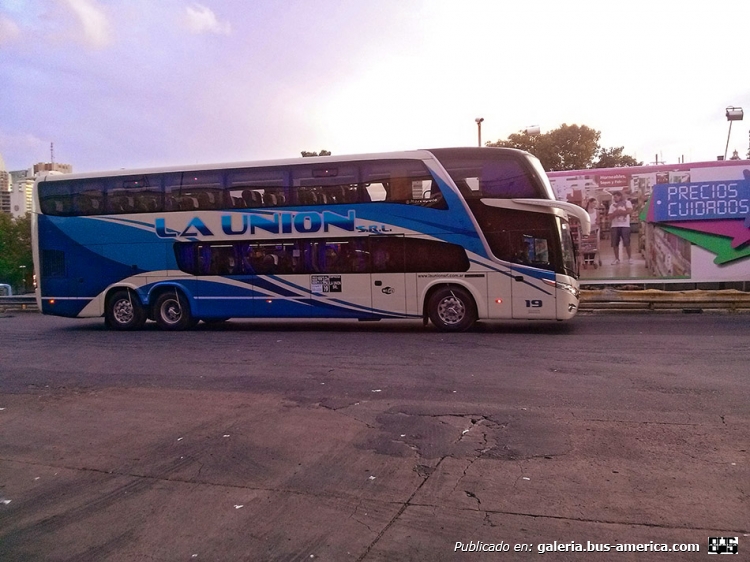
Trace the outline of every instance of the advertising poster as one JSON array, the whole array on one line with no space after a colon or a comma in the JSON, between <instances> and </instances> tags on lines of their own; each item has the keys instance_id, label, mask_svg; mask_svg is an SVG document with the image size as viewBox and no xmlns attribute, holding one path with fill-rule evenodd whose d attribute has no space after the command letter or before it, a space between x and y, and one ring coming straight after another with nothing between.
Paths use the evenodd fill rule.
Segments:
<instances>
[{"instance_id":1,"label":"advertising poster","mask_svg":"<svg viewBox=\"0 0 750 562\"><path fill-rule=\"evenodd\" d=\"M548 175L559 200L575 203L588 211L592 221L592 234L586 237L572 224L579 260L581 282L593 284L639 282L724 282L746 281L750 279L750 160L737 160L683 164L553 172Z\"/></svg>"}]
</instances>

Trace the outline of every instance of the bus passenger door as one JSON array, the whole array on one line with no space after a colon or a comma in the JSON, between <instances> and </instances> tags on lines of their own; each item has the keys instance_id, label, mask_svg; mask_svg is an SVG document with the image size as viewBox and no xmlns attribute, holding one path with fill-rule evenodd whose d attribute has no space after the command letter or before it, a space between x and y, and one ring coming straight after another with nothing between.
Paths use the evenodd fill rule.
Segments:
<instances>
[{"instance_id":1,"label":"bus passenger door","mask_svg":"<svg viewBox=\"0 0 750 562\"><path fill-rule=\"evenodd\" d=\"M406 292L404 252L404 236L371 236L369 240L370 244L372 310L375 315L386 317L402 317L406 315Z\"/></svg>"},{"instance_id":2,"label":"bus passenger door","mask_svg":"<svg viewBox=\"0 0 750 562\"><path fill-rule=\"evenodd\" d=\"M549 274L554 280L554 273L532 269L522 266L511 266L512 315L514 319L556 319L556 296L554 288L544 283L540 277Z\"/></svg>"}]
</instances>

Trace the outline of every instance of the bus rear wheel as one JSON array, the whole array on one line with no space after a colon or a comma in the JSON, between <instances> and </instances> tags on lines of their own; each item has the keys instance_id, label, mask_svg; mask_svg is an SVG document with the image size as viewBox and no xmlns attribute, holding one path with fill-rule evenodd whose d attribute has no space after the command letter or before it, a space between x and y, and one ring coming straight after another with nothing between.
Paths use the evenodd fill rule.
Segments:
<instances>
[{"instance_id":1,"label":"bus rear wheel","mask_svg":"<svg viewBox=\"0 0 750 562\"><path fill-rule=\"evenodd\" d=\"M472 297L466 290L459 287L445 287L437 290L431 297L428 306L428 314L430 319L440 331L464 331L470 328L477 320L476 306Z\"/></svg>"},{"instance_id":2,"label":"bus rear wheel","mask_svg":"<svg viewBox=\"0 0 750 562\"><path fill-rule=\"evenodd\" d=\"M190 310L189 304L184 296L178 291L171 291L161 294L157 299L154 306L154 318L159 327L165 330L170 330L174 331L187 329L194 326L198 321L198 319L193 319Z\"/></svg>"},{"instance_id":3,"label":"bus rear wheel","mask_svg":"<svg viewBox=\"0 0 750 562\"><path fill-rule=\"evenodd\" d=\"M109 297L105 312L105 322L108 328L122 331L139 329L143 327L147 318L146 311L142 305L139 298L133 291L127 290L118 290Z\"/></svg>"}]
</instances>

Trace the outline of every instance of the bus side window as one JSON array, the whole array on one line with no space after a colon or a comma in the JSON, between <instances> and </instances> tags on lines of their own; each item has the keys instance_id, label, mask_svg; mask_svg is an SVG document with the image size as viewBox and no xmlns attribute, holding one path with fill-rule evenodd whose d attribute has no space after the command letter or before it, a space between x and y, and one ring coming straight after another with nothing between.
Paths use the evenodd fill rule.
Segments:
<instances>
[{"instance_id":1,"label":"bus side window","mask_svg":"<svg viewBox=\"0 0 750 562\"><path fill-rule=\"evenodd\" d=\"M373 273L404 272L404 238L400 237L382 237L374 236L369 238L370 244L371 260Z\"/></svg>"},{"instance_id":2,"label":"bus side window","mask_svg":"<svg viewBox=\"0 0 750 562\"><path fill-rule=\"evenodd\" d=\"M259 168L257 169L239 169L228 172L226 176L228 207L235 208L251 208L284 205L286 200L281 197L288 182L289 170L285 168Z\"/></svg>"},{"instance_id":3,"label":"bus side window","mask_svg":"<svg viewBox=\"0 0 750 562\"><path fill-rule=\"evenodd\" d=\"M362 184L372 202L383 201L404 204L416 204L437 209L446 209L447 205L444 200L436 182L422 161L418 160L396 160L361 163L361 170Z\"/></svg>"}]
</instances>

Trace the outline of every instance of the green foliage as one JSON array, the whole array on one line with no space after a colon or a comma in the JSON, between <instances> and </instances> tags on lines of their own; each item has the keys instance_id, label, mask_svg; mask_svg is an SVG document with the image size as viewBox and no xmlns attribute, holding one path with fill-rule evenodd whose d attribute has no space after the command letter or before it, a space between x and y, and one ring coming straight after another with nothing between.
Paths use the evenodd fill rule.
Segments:
<instances>
[{"instance_id":1,"label":"green foliage","mask_svg":"<svg viewBox=\"0 0 750 562\"><path fill-rule=\"evenodd\" d=\"M623 154L624 147L613 147L609 149L601 148L598 153L598 160L593 164L592 168L608 168L634 166L639 166L644 165L642 161L637 161L634 157Z\"/></svg>"},{"instance_id":2,"label":"green foliage","mask_svg":"<svg viewBox=\"0 0 750 562\"><path fill-rule=\"evenodd\" d=\"M331 156L331 152L327 150L321 150L320 152L316 152L302 151L301 153L302 157L328 156Z\"/></svg>"},{"instance_id":3,"label":"green foliage","mask_svg":"<svg viewBox=\"0 0 750 562\"><path fill-rule=\"evenodd\" d=\"M29 214L15 219L10 215L5 213L0 213L0 283L9 284L17 291L25 287L30 289L30 278L33 272L33 266L31 244L31 219Z\"/></svg>"},{"instance_id":4,"label":"green foliage","mask_svg":"<svg viewBox=\"0 0 750 562\"><path fill-rule=\"evenodd\" d=\"M546 171L571 170L585 169L595 167L614 167L634 165L640 165L634 158L622 154L624 147L605 149L601 148L599 144L601 133L584 125L571 125L563 124L558 128L543 134L533 135L524 131L512 134L504 141L488 142L486 146L515 148L527 151L537 157Z\"/></svg>"}]
</instances>

